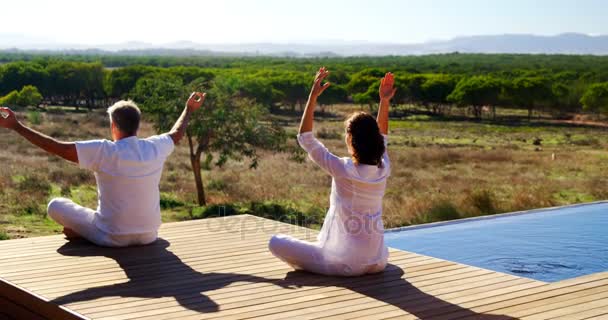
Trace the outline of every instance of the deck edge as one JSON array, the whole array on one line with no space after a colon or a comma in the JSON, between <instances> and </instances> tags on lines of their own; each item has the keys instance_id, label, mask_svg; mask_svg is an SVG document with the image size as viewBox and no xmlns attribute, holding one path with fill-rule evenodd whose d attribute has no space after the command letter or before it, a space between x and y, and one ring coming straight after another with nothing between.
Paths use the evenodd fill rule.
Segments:
<instances>
[{"instance_id":1,"label":"deck edge","mask_svg":"<svg viewBox=\"0 0 608 320\"><path fill-rule=\"evenodd\" d=\"M88 320L90 319L65 307L51 303L46 299L26 289L12 283L0 277L0 297L5 299L23 308L44 318L51 319L82 320Z\"/></svg>"}]
</instances>

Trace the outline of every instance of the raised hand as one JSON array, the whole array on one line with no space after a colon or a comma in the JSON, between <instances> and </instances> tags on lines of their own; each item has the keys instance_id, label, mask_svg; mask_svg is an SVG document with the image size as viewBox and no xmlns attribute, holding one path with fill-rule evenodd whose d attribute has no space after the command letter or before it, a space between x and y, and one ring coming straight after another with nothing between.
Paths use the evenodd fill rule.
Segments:
<instances>
[{"instance_id":1,"label":"raised hand","mask_svg":"<svg viewBox=\"0 0 608 320\"><path fill-rule=\"evenodd\" d=\"M330 82L325 82L327 83L323 84L324 79L329 75L329 71L324 67L320 68L316 75L313 86L311 90L311 96L315 98L319 96L330 86Z\"/></svg>"},{"instance_id":2,"label":"raised hand","mask_svg":"<svg viewBox=\"0 0 608 320\"><path fill-rule=\"evenodd\" d=\"M207 93L193 92L188 99L186 105L189 111L192 112L197 111L203 104Z\"/></svg>"},{"instance_id":3,"label":"raised hand","mask_svg":"<svg viewBox=\"0 0 608 320\"><path fill-rule=\"evenodd\" d=\"M381 82L379 90L380 99L383 100L391 100L394 96L396 92L396 88L394 88L394 78L393 73L389 72L387 73L386 73L385 77L381 79Z\"/></svg>"},{"instance_id":4,"label":"raised hand","mask_svg":"<svg viewBox=\"0 0 608 320\"><path fill-rule=\"evenodd\" d=\"M10 129L14 129L17 127L18 123L16 116L12 110L8 108L4 107L0 107L0 127L2 127Z\"/></svg>"}]
</instances>

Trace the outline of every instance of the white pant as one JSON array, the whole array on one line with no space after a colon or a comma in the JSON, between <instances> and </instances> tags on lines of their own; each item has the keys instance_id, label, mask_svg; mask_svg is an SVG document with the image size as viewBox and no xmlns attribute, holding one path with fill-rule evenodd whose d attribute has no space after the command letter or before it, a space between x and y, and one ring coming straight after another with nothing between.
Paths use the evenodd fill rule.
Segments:
<instances>
[{"instance_id":1,"label":"white pant","mask_svg":"<svg viewBox=\"0 0 608 320\"><path fill-rule=\"evenodd\" d=\"M290 236L278 234L271 237L269 244L269 249L272 254L292 267L297 270L304 270L315 273L332 276L357 276L366 274L382 272L386 268L386 263L381 263L370 265L350 265L343 263L339 263L328 261L324 258L323 251L318 242L311 242L300 240Z\"/></svg>"},{"instance_id":2,"label":"white pant","mask_svg":"<svg viewBox=\"0 0 608 320\"><path fill-rule=\"evenodd\" d=\"M145 245L154 242L157 238L157 233L155 232L141 234L125 235L112 235L102 231L94 225L94 221L96 213L94 210L80 206L69 199L63 198L54 198L48 205L47 211L50 218L65 227L72 230L79 235L88 240L100 246L115 247L121 247L137 245Z\"/></svg>"}]
</instances>

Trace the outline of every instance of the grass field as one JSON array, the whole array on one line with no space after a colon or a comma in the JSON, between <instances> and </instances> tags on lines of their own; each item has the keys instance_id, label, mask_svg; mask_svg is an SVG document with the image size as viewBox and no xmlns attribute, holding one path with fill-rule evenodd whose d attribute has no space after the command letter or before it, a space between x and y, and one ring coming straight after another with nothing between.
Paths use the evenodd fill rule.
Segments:
<instances>
[{"instance_id":1,"label":"grass field","mask_svg":"<svg viewBox=\"0 0 608 320\"><path fill-rule=\"evenodd\" d=\"M390 227L606 199L608 195L608 150L608 132L603 126L583 126L553 121L537 120L530 123L522 117L501 121L473 121L462 117L436 118L425 115L414 115L390 121L389 152L393 166L384 203L385 225ZM223 167L205 171L204 176L209 206L203 209L195 205L195 189L186 146L181 144L167 162L160 188L164 222L198 218L223 213L247 212L272 218L282 218L319 227L329 202L330 178L304 158L303 154L265 152L258 170L249 170L247 163L230 163ZM96 189L93 175L58 158L47 155L7 129L0 131L0 239L25 237L57 233L61 228L46 217L46 203L53 197L64 196L90 207L96 207ZM109 137L107 116L101 111L79 114L57 110L47 113L21 113L21 117L36 129L62 140L78 140ZM343 138L342 117L356 107L341 106L329 109L333 115L318 118L316 130L322 141L336 154L347 156ZM294 146L298 116L283 116ZM153 134L152 126L144 124L141 132L143 136Z\"/></svg>"}]
</instances>

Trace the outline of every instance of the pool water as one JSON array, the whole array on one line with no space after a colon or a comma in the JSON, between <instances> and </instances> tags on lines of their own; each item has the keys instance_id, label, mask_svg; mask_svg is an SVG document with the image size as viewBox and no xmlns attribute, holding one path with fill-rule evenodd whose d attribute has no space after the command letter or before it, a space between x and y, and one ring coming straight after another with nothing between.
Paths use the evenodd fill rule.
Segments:
<instances>
[{"instance_id":1,"label":"pool water","mask_svg":"<svg viewBox=\"0 0 608 320\"><path fill-rule=\"evenodd\" d=\"M552 282L600 272L608 271L608 203L591 204L536 211L523 214L505 215L483 219L475 219L461 222L442 224L435 226L416 226L395 231L388 230L384 236L388 246L395 248L465 264L547 282Z\"/></svg>"}]
</instances>

